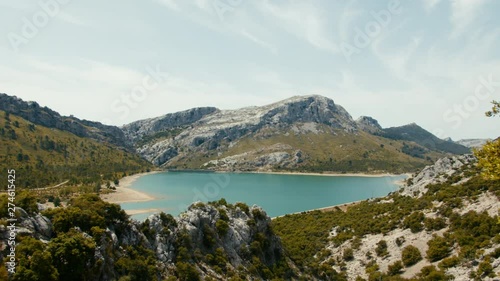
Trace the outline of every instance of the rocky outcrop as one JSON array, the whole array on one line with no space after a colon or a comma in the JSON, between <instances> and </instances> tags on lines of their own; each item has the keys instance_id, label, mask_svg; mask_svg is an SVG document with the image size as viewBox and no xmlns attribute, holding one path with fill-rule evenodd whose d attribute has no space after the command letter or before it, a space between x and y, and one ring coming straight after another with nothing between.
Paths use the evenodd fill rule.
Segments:
<instances>
[{"instance_id":1,"label":"rocky outcrop","mask_svg":"<svg viewBox=\"0 0 500 281\"><path fill-rule=\"evenodd\" d=\"M401 194L409 196L416 196L418 197L427 192L427 185L445 182L447 178L461 172L462 167L472 164L477 159L471 154L467 154L465 155L448 157L440 159L432 165L426 167L421 171L409 180L408 185L401 190Z\"/></svg>"},{"instance_id":2,"label":"rocky outcrop","mask_svg":"<svg viewBox=\"0 0 500 281\"><path fill-rule=\"evenodd\" d=\"M463 139L455 142L459 144L470 148L480 148L489 141L491 141L491 139Z\"/></svg>"},{"instance_id":3,"label":"rocky outcrop","mask_svg":"<svg viewBox=\"0 0 500 281\"><path fill-rule=\"evenodd\" d=\"M35 214L29 215L26 211L21 208L17 207L16 210L19 214L16 221L14 223L16 227L16 232L18 235L20 234L34 237L41 240L45 241L49 240L52 236L52 224L50 220L46 217L40 214ZM3 249L7 246L10 231L2 224L0 227L0 248Z\"/></svg>"},{"instance_id":4,"label":"rocky outcrop","mask_svg":"<svg viewBox=\"0 0 500 281\"><path fill-rule=\"evenodd\" d=\"M154 134L171 129L185 126L189 126L202 118L219 110L213 107L202 107L200 108L195 108L184 111L164 115L160 117L142 120L131 123L124 126L122 128L127 138L134 142L145 136Z\"/></svg>"},{"instance_id":5,"label":"rocky outcrop","mask_svg":"<svg viewBox=\"0 0 500 281\"><path fill-rule=\"evenodd\" d=\"M371 117L365 116L360 116L356 121L358 128L366 132L373 134L379 133L382 131L382 127L379 125L378 121Z\"/></svg>"},{"instance_id":6,"label":"rocky outcrop","mask_svg":"<svg viewBox=\"0 0 500 281\"><path fill-rule=\"evenodd\" d=\"M203 165L203 168L212 170L225 171L268 171L278 167L281 168L292 168L304 161L304 157L301 150L294 150L291 146L279 143L268 147L256 149L239 154L230 156L215 160L209 161Z\"/></svg>"},{"instance_id":7,"label":"rocky outcrop","mask_svg":"<svg viewBox=\"0 0 500 281\"><path fill-rule=\"evenodd\" d=\"M121 129L115 126L110 126L95 122L80 119L70 116L71 117L63 116L47 107L42 107L37 103L32 101L28 102L22 100L16 97L0 93L0 110L19 116L35 124L70 132L80 137L85 137L112 144L126 149L132 151L131 143L127 139Z\"/></svg>"},{"instance_id":8,"label":"rocky outcrop","mask_svg":"<svg viewBox=\"0 0 500 281\"><path fill-rule=\"evenodd\" d=\"M184 154L204 152L227 148L230 144L244 137L253 135L263 131L279 133L286 129L290 129L297 133L318 131L316 124L322 124L334 129L352 133L357 131L357 125L346 110L329 99L321 96L298 96L276 103L260 107L249 107L236 110L220 110L213 108L199 108L167 115L157 118L139 121L126 125L122 128L126 135L137 144L149 138L150 141L137 147L137 151L147 159L159 165L167 164L174 158L183 156L180 148L185 150ZM177 130L174 134L173 130Z\"/></svg>"},{"instance_id":9,"label":"rocky outcrop","mask_svg":"<svg viewBox=\"0 0 500 281\"><path fill-rule=\"evenodd\" d=\"M93 238L94 232L84 232L78 227L73 227L77 232L81 232L85 238L93 239L96 243L95 254L95 268L91 274L93 280L114 280L119 278L120 273L115 271L117 261L123 256L127 255L128 248L137 249L141 248L152 251L157 261L157 265L163 277L175 274L176 270L176 263L184 261L192 263L201 276L215 276L219 279L226 277L212 270L214 257L219 265L237 271L255 264L255 259L259 260L264 266L271 268L286 257L281 241L273 232L271 226L271 220L261 208L257 206L249 207L244 203L228 204L223 200L208 204L197 202L188 207L187 211L175 218L164 213L152 214L144 223L132 220L116 220L112 223L107 225L105 230ZM54 237L51 220L39 214L28 214L23 210L18 208L20 214L16 226L17 235L31 236L47 243ZM5 249L8 245L10 231L4 226L0 224L0 249ZM252 272L253 277L258 277L258 273ZM225 261L226 265L221 265L221 261ZM0 259L4 258L0 252Z\"/></svg>"}]
</instances>

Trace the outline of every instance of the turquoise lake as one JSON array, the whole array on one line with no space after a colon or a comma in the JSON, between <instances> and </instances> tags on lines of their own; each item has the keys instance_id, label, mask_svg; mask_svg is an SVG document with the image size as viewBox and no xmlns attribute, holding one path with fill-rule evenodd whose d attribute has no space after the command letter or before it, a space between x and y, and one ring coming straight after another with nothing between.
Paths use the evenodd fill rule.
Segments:
<instances>
[{"instance_id":1,"label":"turquoise lake","mask_svg":"<svg viewBox=\"0 0 500 281\"><path fill-rule=\"evenodd\" d=\"M243 202L251 206L255 204L260 206L272 217L356 201L377 197L382 197L399 188L396 182L404 179L405 175L376 177L340 176L290 175L249 173L214 173L192 172L165 172L141 176L130 187L158 198L152 201L119 204L126 210L140 210L151 209L160 210L175 216L186 210L191 203L197 201L207 202L225 198L228 203ZM132 215L132 219L143 220L153 212Z\"/></svg>"}]
</instances>

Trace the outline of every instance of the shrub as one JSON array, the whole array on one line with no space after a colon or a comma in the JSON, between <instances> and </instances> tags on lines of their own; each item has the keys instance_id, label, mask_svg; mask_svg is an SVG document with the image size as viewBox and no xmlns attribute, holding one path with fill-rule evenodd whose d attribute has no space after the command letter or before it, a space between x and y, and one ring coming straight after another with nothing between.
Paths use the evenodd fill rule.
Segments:
<instances>
[{"instance_id":1,"label":"shrub","mask_svg":"<svg viewBox=\"0 0 500 281\"><path fill-rule=\"evenodd\" d=\"M403 236L396 238L396 239L395 241L398 247L403 246L401 245L405 242L405 238Z\"/></svg>"},{"instance_id":2,"label":"shrub","mask_svg":"<svg viewBox=\"0 0 500 281\"><path fill-rule=\"evenodd\" d=\"M454 257L449 257L442 260L438 265L439 268L444 270L450 268L454 267L458 265L460 261L460 258L456 256L452 256Z\"/></svg>"},{"instance_id":3,"label":"shrub","mask_svg":"<svg viewBox=\"0 0 500 281\"><path fill-rule=\"evenodd\" d=\"M388 266L388 270L387 274L391 276L392 276L400 274L402 269L403 269L403 265L402 265L401 261L397 261Z\"/></svg>"},{"instance_id":4,"label":"shrub","mask_svg":"<svg viewBox=\"0 0 500 281\"><path fill-rule=\"evenodd\" d=\"M384 257L384 256L388 255L387 246L387 242L384 240L380 240L377 244L377 248L375 249L376 255L380 257Z\"/></svg>"},{"instance_id":5,"label":"shrub","mask_svg":"<svg viewBox=\"0 0 500 281\"><path fill-rule=\"evenodd\" d=\"M263 212L259 209L252 209L252 211L251 211L253 216L255 220L264 220L266 218Z\"/></svg>"},{"instance_id":6,"label":"shrub","mask_svg":"<svg viewBox=\"0 0 500 281\"><path fill-rule=\"evenodd\" d=\"M229 226L227 222L221 219L219 219L218 221L217 219L216 226L217 232L218 232L220 236L225 236L227 233L229 229Z\"/></svg>"},{"instance_id":7,"label":"shrub","mask_svg":"<svg viewBox=\"0 0 500 281\"><path fill-rule=\"evenodd\" d=\"M429 266L423 267L420 273L416 275L421 279L417 279L420 280L452 280L450 276L446 275L443 271L439 271L435 268L436 267L431 265Z\"/></svg>"},{"instance_id":8,"label":"shrub","mask_svg":"<svg viewBox=\"0 0 500 281\"><path fill-rule=\"evenodd\" d=\"M427 259L432 262L438 261L446 257L450 254L450 246L445 238L438 236L433 236L435 237L427 242L429 243L427 243L429 247L426 253L427 255Z\"/></svg>"},{"instance_id":9,"label":"shrub","mask_svg":"<svg viewBox=\"0 0 500 281\"><path fill-rule=\"evenodd\" d=\"M239 208L243 211L248 215L249 213L249 206L246 204L241 202L237 202L235 205L235 207Z\"/></svg>"},{"instance_id":10,"label":"shrub","mask_svg":"<svg viewBox=\"0 0 500 281\"><path fill-rule=\"evenodd\" d=\"M354 255L353 250L352 248L346 248L345 250L344 248L343 255L343 259L346 261L350 261L354 259Z\"/></svg>"},{"instance_id":11,"label":"shrub","mask_svg":"<svg viewBox=\"0 0 500 281\"><path fill-rule=\"evenodd\" d=\"M477 276L482 277L488 276L489 277L494 277L493 267L492 266L489 260L490 259L487 259L479 264L477 271Z\"/></svg>"},{"instance_id":12,"label":"shrub","mask_svg":"<svg viewBox=\"0 0 500 281\"><path fill-rule=\"evenodd\" d=\"M207 248L211 248L216 243L215 234L213 230L206 224L205 224L202 229L203 237L202 239L203 245L207 247Z\"/></svg>"},{"instance_id":13,"label":"shrub","mask_svg":"<svg viewBox=\"0 0 500 281\"><path fill-rule=\"evenodd\" d=\"M424 221L424 225L427 231L436 231L442 229L446 227L446 221L444 218L438 217L436 218L426 218Z\"/></svg>"},{"instance_id":14,"label":"shrub","mask_svg":"<svg viewBox=\"0 0 500 281\"><path fill-rule=\"evenodd\" d=\"M49 242L47 251L51 253L54 267L58 270L60 280L87 280L86 276L91 273L89 265L93 264L96 244L92 239L86 237L82 234L72 230L64 234L60 234Z\"/></svg>"},{"instance_id":15,"label":"shrub","mask_svg":"<svg viewBox=\"0 0 500 281\"><path fill-rule=\"evenodd\" d=\"M414 246L410 245L403 248L402 253L402 260L403 264L407 267L411 266L422 260L422 256L418 248Z\"/></svg>"},{"instance_id":16,"label":"shrub","mask_svg":"<svg viewBox=\"0 0 500 281\"><path fill-rule=\"evenodd\" d=\"M359 237L355 237L352 241L351 244L352 248L357 250L358 249L359 249L362 244L362 242L360 238Z\"/></svg>"},{"instance_id":17,"label":"shrub","mask_svg":"<svg viewBox=\"0 0 500 281\"><path fill-rule=\"evenodd\" d=\"M413 233L417 233L423 230L423 225L422 223L425 218L424 214L421 212L415 212L410 215L404 219L403 224L404 228L410 228L411 232Z\"/></svg>"},{"instance_id":18,"label":"shrub","mask_svg":"<svg viewBox=\"0 0 500 281\"><path fill-rule=\"evenodd\" d=\"M53 201L55 207L59 207L61 204L61 199L59 197L55 197Z\"/></svg>"},{"instance_id":19,"label":"shrub","mask_svg":"<svg viewBox=\"0 0 500 281\"><path fill-rule=\"evenodd\" d=\"M196 268L192 265L190 263L182 262L177 262L176 265L177 274L180 280L187 280L196 281L201 280L200 275Z\"/></svg>"},{"instance_id":20,"label":"shrub","mask_svg":"<svg viewBox=\"0 0 500 281\"><path fill-rule=\"evenodd\" d=\"M23 209L29 214L33 213L38 212L37 198L32 192L25 190L23 190L17 193L16 192L15 202L16 208L21 208Z\"/></svg>"},{"instance_id":21,"label":"shrub","mask_svg":"<svg viewBox=\"0 0 500 281\"><path fill-rule=\"evenodd\" d=\"M218 208L219 214L220 219L225 221L228 222L229 220L229 218L225 209L221 208Z\"/></svg>"}]
</instances>

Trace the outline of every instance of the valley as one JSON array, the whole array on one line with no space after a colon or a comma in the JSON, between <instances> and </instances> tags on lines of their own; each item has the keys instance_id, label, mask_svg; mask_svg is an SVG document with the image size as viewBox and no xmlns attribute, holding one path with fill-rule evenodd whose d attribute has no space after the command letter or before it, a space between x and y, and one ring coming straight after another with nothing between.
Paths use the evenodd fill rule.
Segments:
<instances>
[{"instance_id":1,"label":"valley","mask_svg":"<svg viewBox=\"0 0 500 281\"><path fill-rule=\"evenodd\" d=\"M0 110L0 154L2 173L14 167L18 176L15 204L18 223L16 247L19 264L12 280L167 280L459 280L496 280L500 263L498 236L499 185L495 160L487 151L497 151L497 141L469 140L455 142L438 138L416 124L383 129L374 118L364 117L354 120L347 111L330 99L319 96L294 97L265 106L226 110L208 107L198 108L131 123L120 128L60 115L51 109L2 94ZM197 197L192 186L183 188L181 182L169 177L151 183L162 192L169 185L189 194L186 199L172 188L166 194L172 202L149 205L159 199L130 187L130 182L168 175L200 180L193 186L204 187L209 181L205 176L229 174L243 195L234 197L231 193ZM6 260L9 233L6 210L1 210L0 239L0 259ZM349 182L363 175L374 182L372 194L356 190L364 184ZM396 189L387 174L412 174L401 187ZM290 202L264 195L276 188L287 195ZM335 191L329 179L348 182ZM313 211L305 211L352 201L356 203ZM383 191L378 181L391 181L390 189ZM0 204L7 205L9 196L0 193ZM267 178L275 187L266 187L259 177ZM1 266L0 279L7 278L6 266ZM268 211L252 203L253 198L261 201ZM143 214L143 221L132 219L124 210L135 216ZM357 196L341 199L344 192L351 192ZM471 147L486 147L471 154ZM147 204L135 209L126 204ZM302 210L287 207L303 204Z\"/></svg>"}]
</instances>

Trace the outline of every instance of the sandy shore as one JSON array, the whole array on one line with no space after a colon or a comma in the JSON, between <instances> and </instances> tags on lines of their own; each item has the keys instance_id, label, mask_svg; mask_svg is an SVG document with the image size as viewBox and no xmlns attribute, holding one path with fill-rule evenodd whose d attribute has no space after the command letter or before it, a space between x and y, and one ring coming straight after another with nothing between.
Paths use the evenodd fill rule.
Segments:
<instances>
[{"instance_id":1,"label":"sandy shore","mask_svg":"<svg viewBox=\"0 0 500 281\"><path fill-rule=\"evenodd\" d=\"M379 173L374 174L360 173L332 173L328 172L320 173L316 173L294 172L282 172L260 171L256 171L254 172L244 172L247 173L266 174L287 175L294 175L315 176L320 176L351 177L379 177L396 176L400 176L401 174Z\"/></svg>"},{"instance_id":2,"label":"sandy shore","mask_svg":"<svg viewBox=\"0 0 500 281\"><path fill-rule=\"evenodd\" d=\"M120 180L119 184L116 188L116 191L111 193L101 195L101 199L110 203L116 203L114 204L133 202L139 202L150 201L156 199L156 198L148 194L130 188L133 182L137 180L138 178L142 176L162 172L160 171L152 171L154 172L142 173L133 175L125 177ZM142 211L141 209L136 211Z\"/></svg>"},{"instance_id":3,"label":"sandy shore","mask_svg":"<svg viewBox=\"0 0 500 281\"><path fill-rule=\"evenodd\" d=\"M125 212L129 215L134 215L148 213L158 213L164 211L160 209L151 208L153 209L143 209L129 210L125 210Z\"/></svg>"}]
</instances>

